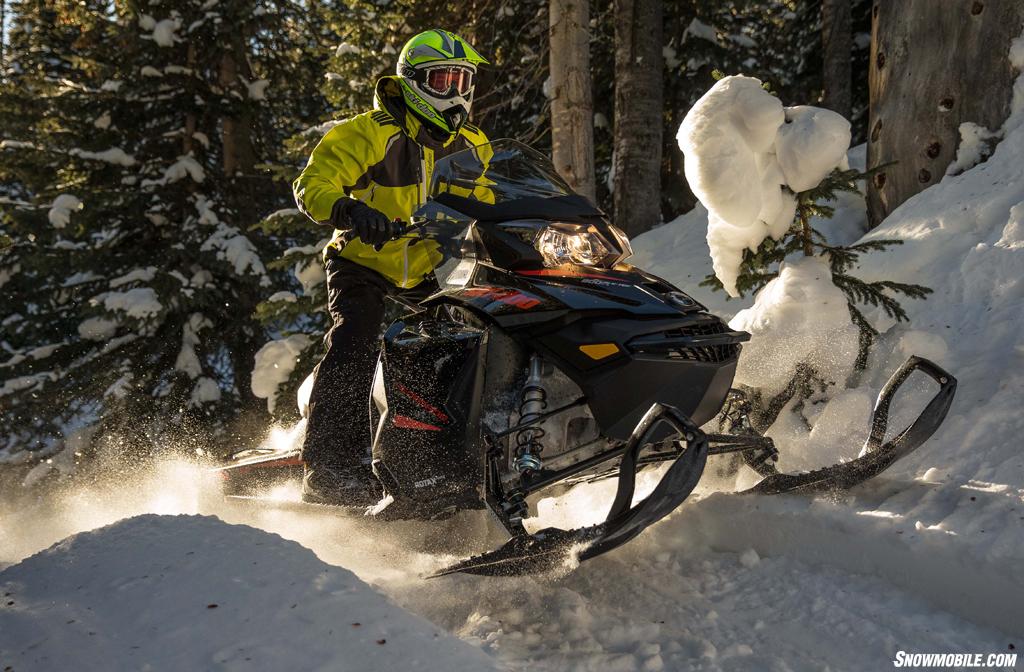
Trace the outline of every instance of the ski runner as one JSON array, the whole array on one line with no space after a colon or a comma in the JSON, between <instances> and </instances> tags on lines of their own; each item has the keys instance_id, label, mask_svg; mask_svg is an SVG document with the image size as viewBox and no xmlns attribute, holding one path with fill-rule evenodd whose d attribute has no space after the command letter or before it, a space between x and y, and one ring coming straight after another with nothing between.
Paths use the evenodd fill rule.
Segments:
<instances>
[{"instance_id":1,"label":"ski runner","mask_svg":"<svg viewBox=\"0 0 1024 672\"><path fill-rule=\"evenodd\" d=\"M400 294L407 299L423 298L438 287L431 272L442 256L431 243L397 236L414 211L426 200L434 162L444 156L489 142L483 132L468 122L479 65L488 63L469 43L449 31L433 30L414 35L405 45L398 58L397 75L380 78L376 86L374 109L341 122L324 135L292 187L298 207L315 222L335 227L334 236L324 251L329 309L334 324L325 337L326 353L315 369L302 456L304 467L303 497L306 501L353 506L376 503L381 491L368 463L370 430L367 408L386 296Z\"/></svg>"}]
</instances>

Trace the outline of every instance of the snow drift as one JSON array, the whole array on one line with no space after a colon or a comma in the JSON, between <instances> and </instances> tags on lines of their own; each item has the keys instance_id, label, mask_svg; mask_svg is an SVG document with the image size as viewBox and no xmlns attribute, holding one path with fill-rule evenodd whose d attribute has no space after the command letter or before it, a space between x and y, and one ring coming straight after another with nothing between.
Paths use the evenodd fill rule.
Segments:
<instances>
[{"instance_id":1,"label":"snow drift","mask_svg":"<svg viewBox=\"0 0 1024 672\"><path fill-rule=\"evenodd\" d=\"M423 619L404 611L345 569L322 563L310 550L272 534L208 517L144 515L74 536L0 573L5 606L0 609L0 660L13 669L282 670L489 670L494 666L483 652L450 636Z\"/></svg>"}]
</instances>

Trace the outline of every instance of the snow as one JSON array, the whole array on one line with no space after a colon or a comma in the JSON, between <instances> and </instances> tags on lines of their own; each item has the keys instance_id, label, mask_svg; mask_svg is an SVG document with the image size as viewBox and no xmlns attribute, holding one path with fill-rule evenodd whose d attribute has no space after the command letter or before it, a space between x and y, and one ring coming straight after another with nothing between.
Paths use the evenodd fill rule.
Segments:
<instances>
[{"instance_id":1,"label":"snow","mask_svg":"<svg viewBox=\"0 0 1024 672\"><path fill-rule=\"evenodd\" d=\"M34 144L30 142L7 139L0 140L0 149L38 149Z\"/></svg>"},{"instance_id":2,"label":"snow","mask_svg":"<svg viewBox=\"0 0 1024 672\"><path fill-rule=\"evenodd\" d=\"M676 49L670 44L665 44L662 49L662 55L664 59L666 68L671 70L679 66L682 61L678 58Z\"/></svg>"},{"instance_id":3,"label":"snow","mask_svg":"<svg viewBox=\"0 0 1024 672\"><path fill-rule=\"evenodd\" d=\"M182 334L182 346L175 363L175 369L184 373L191 379L195 380L202 372L202 367L195 349L200 343L199 333L204 329L212 327L212 322L200 313L192 313L183 327Z\"/></svg>"},{"instance_id":4,"label":"snow","mask_svg":"<svg viewBox=\"0 0 1024 672\"><path fill-rule=\"evenodd\" d=\"M194 407L202 406L202 404L215 402L221 400L221 391L215 380L209 377L199 377L190 395L190 405Z\"/></svg>"},{"instance_id":5,"label":"snow","mask_svg":"<svg viewBox=\"0 0 1024 672\"><path fill-rule=\"evenodd\" d=\"M179 156L177 160L166 169L162 181L164 184L177 182L187 176L197 183L202 183L205 179L205 172L200 164L191 156Z\"/></svg>"},{"instance_id":6,"label":"snow","mask_svg":"<svg viewBox=\"0 0 1024 672\"><path fill-rule=\"evenodd\" d=\"M830 110L809 106L796 106L785 109L785 122L778 130L775 141L777 157L787 185L795 192L805 191L815 187L834 169L840 165L850 145L851 134L850 123L840 115Z\"/></svg>"},{"instance_id":7,"label":"snow","mask_svg":"<svg viewBox=\"0 0 1024 672\"><path fill-rule=\"evenodd\" d=\"M91 302L103 305L108 311L119 311L134 319L145 319L159 314L163 307L153 289L148 287L137 287L121 292L107 292L92 298Z\"/></svg>"},{"instance_id":8,"label":"snow","mask_svg":"<svg viewBox=\"0 0 1024 672\"><path fill-rule=\"evenodd\" d=\"M684 40L691 36L696 38L705 40L717 45L718 41L717 30L712 26L705 23L694 17L684 32Z\"/></svg>"},{"instance_id":9,"label":"snow","mask_svg":"<svg viewBox=\"0 0 1024 672\"><path fill-rule=\"evenodd\" d=\"M48 373L38 373L29 375L15 377L5 380L0 387L0 397L31 388L39 388L48 380L52 380L52 374Z\"/></svg>"},{"instance_id":10,"label":"snow","mask_svg":"<svg viewBox=\"0 0 1024 672\"><path fill-rule=\"evenodd\" d=\"M14 263L0 269L0 289L21 271L21 267L19 263Z\"/></svg>"},{"instance_id":11,"label":"snow","mask_svg":"<svg viewBox=\"0 0 1024 672\"><path fill-rule=\"evenodd\" d=\"M113 320L101 317L91 317L80 323L77 329L79 335L85 340L104 341L110 339L116 331L118 326L117 322Z\"/></svg>"},{"instance_id":12,"label":"snow","mask_svg":"<svg viewBox=\"0 0 1024 672\"><path fill-rule=\"evenodd\" d=\"M280 291L271 295L267 300L269 302L284 302L293 303L297 301L298 297L293 293L289 291Z\"/></svg>"},{"instance_id":13,"label":"snow","mask_svg":"<svg viewBox=\"0 0 1024 672\"><path fill-rule=\"evenodd\" d=\"M252 100L266 100L266 91L270 83L268 79L257 79L257 80L250 82L243 80L243 84L246 86L248 98Z\"/></svg>"},{"instance_id":14,"label":"snow","mask_svg":"<svg viewBox=\"0 0 1024 672\"><path fill-rule=\"evenodd\" d=\"M176 30L180 29L181 25L180 19L164 19L156 22L152 29L152 38L160 47L173 47L176 42L181 41L175 34Z\"/></svg>"},{"instance_id":15,"label":"snow","mask_svg":"<svg viewBox=\"0 0 1024 672\"><path fill-rule=\"evenodd\" d=\"M756 249L770 232L784 233L795 211L795 199L782 191L783 178L777 161L771 152L777 131L786 118L780 101L762 88L759 80L746 77L728 77L719 81L689 111L679 129L678 140L685 157L685 173L690 187L709 212L708 240L716 273L731 295L737 295L735 284L744 248Z\"/></svg>"},{"instance_id":16,"label":"snow","mask_svg":"<svg viewBox=\"0 0 1024 672\"><path fill-rule=\"evenodd\" d=\"M737 296L736 282L744 249L755 250L768 237L779 239L791 225L797 202L792 192L810 189L845 160L850 138L849 124L841 116L826 110L805 106L784 109L780 101L762 87L760 80L742 75L720 79L689 111L679 129L677 140L686 158L685 173L690 187L709 212L708 241L715 273L731 296Z\"/></svg>"},{"instance_id":17,"label":"snow","mask_svg":"<svg viewBox=\"0 0 1024 672\"><path fill-rule=\"evenodd\" d=\"M956 159L946 168L946 175L957 175L983 161L992 151L992 139L998 138L998 134L991 132L986 128L972 122L965 122L960 124L959 129L960 141L958 145Z\"/></svg>"},{"instance_id":18,"label":"snow","mask_svg":"<svg viewBox=\"0 0 1024 672\"><path fill-rule=\"evenodd\" d=\"M70 538L1 572L0 583L8 606L0 610L0 658L14 669L282 670L287 669L342 669L354 672L388 670L488 670L496 667L476 648L454 638L422 618L410 614L345 569L326 564L301 545L247 526L229 525L211 517L143 515Z\"/></svg>"},{"instance_id":19,"label":"snow","mask_svg":"<svg viewBox=\"0 0 1024 672\"><path fill-rule=\"evenodd\" d=\"M136 269L124 275L109 281L109 287L114 288L134 282L147 282L151 280L155 277L157 270L155 266Z\"/></svg>"},{"instance_id":20,"label":"snow","mask_svg":"<svg viewBox=\"0 0 1024 672\"><path fill-rule=\"evenodd\" d=\"M305 349L311 345L312 340L304 334L294 334L285 338L268 342L256 353L251 383L253 393L256 397L267 399L268 412L273 413L276 407L278 388L287 381L294 370L299 357Z\"/></svg>"},{"instance_id":21,"label":"snow","mask_svg":"<svg viewBox=\"0 0 1024 672\"><path fill-rule=\"evenodd\" d=\"M74 195L65 193L57 196L52 203L48 213L48 219L53 228L64 229L70 221L72 212L84 208L83 203Z\"/></svg>"},{"instance_id":22,"label":"snow","mask_svg":"<svg viewBox=\"0 0 1024 672\"><path fill-rule=\"evenodd\" d=\"M202 245L200 249L204 251L217 250L217 258L231 264L236 274L248 273L266 278L266 269L260 258L256 249L252 242L236 228L223 224L217 224L216 230Z\"/></svg>"},{"instance_id":23,"label":"snow","mask_svg":"<svg viewBox=\"0 0 1024 672\"><path fill-rule=\"evenodd\" d=\"M136 159L119 148L112 148L99 152L95 152L78 149L73 149L68 152L81 158L100 161L126 167L130 167L136 164Z\"/></svg>"},{"instance_id":24,"label":"snow","mask_svg":"<svg viewBox=\"0 0 1024 672\"><path fill-rule=\"evenodd\" d=\"M807 257L784 263L778 276L757 293L753 306L739 312L729 323L732 329L750 332L751 340L745 347L735 378L737 383L761 387L765 395L773 395L779 392L795 372L798 364L808 363L829 381L842 383L851 371L858 350L858 329L851 323L845 296L832 282L827 260L822 257Z\"/></svg>"},{"instance_id":25,"label":"snow","mask_svg":"<svg viewBox=\"0 0 1024 672\"><path fill-rule=\"evenodd\" d=\"M326 274L324 266L321 260L316 258L307 262L297 262L294 268L294 274L296 278L301 284L306 295L310 295L316 287L326 281Z\"/></svg>"}]
</instances>

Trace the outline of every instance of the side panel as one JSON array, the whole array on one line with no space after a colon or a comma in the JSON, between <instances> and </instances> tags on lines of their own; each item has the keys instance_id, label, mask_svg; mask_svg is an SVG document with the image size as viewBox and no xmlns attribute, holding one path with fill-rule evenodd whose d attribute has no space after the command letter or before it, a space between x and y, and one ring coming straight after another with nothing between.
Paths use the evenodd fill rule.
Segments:
<instances>
[{"instance_id":1,"label":"side panel","mask_svg":"<svg viewBox=\"0 0 1024 672\"><path fill-rule=\"evenodd\" d=\"M375 471L390 494L423 503L443 503L475 498L479 477L477 465L479 461L478 423L482 381L482 358L486 349L486 333L449 322L427 321L415 328L399 331L393 326L386 335L374 385L372 409L376 428L372 450Z\"/></svg>"}]
</instances>

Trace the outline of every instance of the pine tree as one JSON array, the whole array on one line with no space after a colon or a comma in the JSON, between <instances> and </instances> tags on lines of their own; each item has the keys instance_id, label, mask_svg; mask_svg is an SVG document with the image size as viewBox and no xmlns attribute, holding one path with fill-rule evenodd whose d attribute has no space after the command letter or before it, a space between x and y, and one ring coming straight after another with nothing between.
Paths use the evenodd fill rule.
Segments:
<instances>
[{"instance_id":1,"label":"pine tree","mask_svg":"<svg viewBox=\"0 0 1024 672\"><path fill-rule=\"evenodd\" d=\"M288 198L259 162L276 159L282 140L307 120L310 79L299 58L309 38L303 6L287 2L181 0L172 5L146 0L118 3L113 13L100 2L89 14L93 24L69 20L75 6L45 0L24 0L16 9L10 56L15 73L0 93L2 110L18 106L24 98L45 97L45 106L27 107L20 122L5 125L3 182L21 185L23 204L4 210L3 227L13 243L0 257L3 269L18 269L8 282L2 338L9 357L2 367L2 422L15 430L4 437L10 445L53 451L71 428L92 425L95 436L124 450L148 452L172 445L210 446L209 438L228 440L234 417L262 406L248 388L253 356L266 334L253 315L257 303L279 278L262 263L281 249L273 238L250 239L242 231ZM40 36L59 28L75 35ZM281 113L292 104L299 112Z\"/></svg>"},{"instance_id":2,"label":"pine tree","mask_svg":"<svg viewBox=\"0 0 1024 672\"><path fill-rule=\"evenodd\" d=\"M858 371L866 367L869 351L879 332L866 320L860 306L879 307L889 317L901 323L909 320L897 297L901 295L911 299L924 299L932 290L924 286L883 280L867 282L852 275L862 254L902 244L900 239L873 240L844 245L833 245L811 223L814 218L830 219L836 211L829 203L834 202L840 192L861 194L858 183L870 178L873 171L864 172L854 169L836 169L815 187L796 194L797 206L793 222L786 234L780 239L766 238L756 251L745 250L736 286L741 296L748 292L756 292L778 276L780 264L792 255L814 256L819 254L828 258L832 281L846 296L851 322L859 328L860 340L855 366ZM720 289L722 285L716 276L710 275L700 284Z\"/></svg>"}]
</instances>

